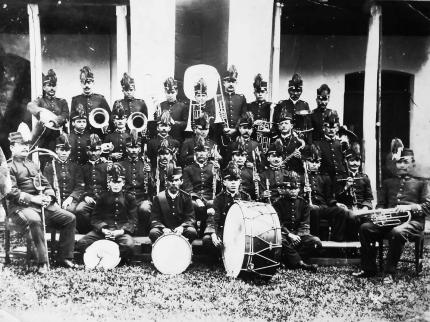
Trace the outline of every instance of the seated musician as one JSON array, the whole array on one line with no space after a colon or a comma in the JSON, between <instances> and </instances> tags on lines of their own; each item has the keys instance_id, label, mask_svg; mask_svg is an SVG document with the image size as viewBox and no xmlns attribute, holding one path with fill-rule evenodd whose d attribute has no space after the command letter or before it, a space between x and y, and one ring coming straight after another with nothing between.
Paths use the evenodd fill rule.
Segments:
<instances>
[{"instance_id":1,"label":"seated musician","mask_svg":"<svg viewBox=\"0 0 430 322\"><path fill-rule=\"evenodd\" d=\"M282 232L282 259L284 264L291 269L303 269L316 272L318 266L306 264L303 260L318 253L322 245L318 237L312 236L309 230L310 225L309 218L309 208L305 200L298 195L300 187L299 188L298 175L294 172L281 168L282 158L282 148L279 144L275 144L268 148L267 156L269 168L260 174L260 182L261 200L270 200L278 215L280 220Z\"/></svg>"},{"instance_id":2,"label":"seated musician","mask_svg":"<svg viewBox=\"0 0 430 322\"><path fill-rule=\"evenodd\" d=\"M150 159L152 168L155 168L157 164L157 152L160 147L162 141L167 141L170 149L174 151L173 155L175 160L177 160L176 154L178 153L180 145L179 141L174 138L170 136L171 127L174 123L169 112L165 110L157 121L157 132L158 132L157 136L149 141L147 147L147 154Z\"/></svg>"},{"instance_id":3,"label":"seated musician","mask_svg":"<svg viewBox=\"0 0 430 322\"><path fill-rule=\"evenodd\" d=\"M220 259L222 244L222 238L224 225L228 211L234 202L238 200L243 200L250 201L250 195L240 189L241 180L240 175L240 170L234 162L230 162L223 172L223 186L225 187L215 198L212 207L208 209L208 213L207 226L204 233L203 240L203 244L209 256L209 263L217 264Z\"/></svg>"},{"instance_id":4,"label":"seated musician","mask_svg":"<svg viewBox=\"0 0 430 322\"><path fill-rule=\"evenodd\" d=\"M312 126L313 130L312 135L313 141L320 141L324 138L325 134L323 130L324 119L326 115L333 113L337 114L337 112L327 107L330 99L330 94L331 90L327 84L322 84L317 90L317 96L316 100L317 106L312 112L311 117Z\"/></svg>"},{"instance_id":5,"label":"seated musician","mask_svg":"<svg viewBox=\"0 0 430 322\"><path fill-rule=\"evenodd\" d=\"M180 167L176 167L169 170L167 177L167 188L156 196L155 196L151 212L151 227L149 237L153 244L161 235L174 232L182 235L189 240L190 243L197 238L197 232L194 227L195 223L195 217L191 198L189 194L179 188L182 186L182 171Z\"/></svg>"},{"instance_id":6,"label":"seated musician","mask_svg":"<svg viewBox=\"0 0 430 322\"><path fill-rule=\"evenodd\" d=\"M90 221L90 216L93 210L97 200L103 191L105 191L107 187L107 173L108 163L103 161L101 157L101 141L97 134L91 134L90 138L87 142L87 149L88 159L87 163L82 166L82 173L85 186L85 190L76 208L77 231L81 234L86 234L92 229Z\"/></svg>"},{"instance_id":7,"label":"seated musician","mask_svg":"<svg viewBox=\"0 0 430 322\"><path fill-rule=\"evenodd\" d=\"M205 144L205 142L198 142L195 148L195 162L191 165L184 168L183 181L183 188L185 192L189 193L192 199L198 227L199 234L203 235L205 229L207 216L207 209L211 207L216 193L214 190L214 173L218 171L219 166L216 161L208 162L209 152L209 148ZM216 181L215 183L215 189L216 187Z\"/></svg>"},{"instance_id":8,"label":"seated musician","mask_svg":"<svg viewBox=\"0 0 430 322\"><path fill-rule=\"evenodd\" d=\"M184 167L189 165L193 163L195 158L194 149L197 143L203 140L208 147L211 152L214 148L218 153L218 146L215 142L208 138L208 136L210 129L210 121L208 116L205 112L200 118L196 119L194 123L195 128L193 137L186 139L182 145L180 153L180 159L181 163Z\"/></svg>"},{"instance_id":9,"label":"seated musician","mask_svg":"<svg viewBox=\"0 0 430 322\"><path fill-rule=\"evenodd\" d=\"M56 202L55 193L48 181L41 173L37 166L27 158L29 152L30 142L30 137L26 138L19 132L12 132L9 134L10 148L13 157L8 163L12 185L11 191L6 196L9 201L9 212L12 219L17 225L29 228L36 250L38 266L38 272L42 274L47 273L48 267L47 249L45 248L41 214L43 206L47 226L51 226L60 231L59 250L57 263L62 266L69 268L75 267L73 260L76 220L74 214L60 207ZM36 187L41 189L41 194Z\"/></svg>"},{"instance_id":10,"label":"seated musician","mask_svg":"<svg viewBox=\"0 0 430 322\"><path fill-rule=\"evenodd\" d=\"M352 274L356 277L367 277L374 276L377 270L376 261L376 250L373 244L384 236L389 236L389 248L384 271L386 275L383 282L388 284L393 282L396 272L398 263L402 254L406 241L412 241L422 235L425 223L425 216L430 214L430 194L427 183L419 179L412 176L412 172L415 166L415 162L413 150L406 148L401 152L401 157L396 161L397 176L393 178L389 178L383 181L383 187L380 199L377 206L379 208L393 208L396 213L411 211L411 220L394 227L392 225L382 226L377 225L371 221L367 221L360 226L361 258L361 270Z\"/></svg>"},{"instance_id":11,"label":"seated musician","mask_svg":"<svg viewBox=\"0 0 430 322\"><path fill-rule=\"evenodd\" d=\"M56 202L63 208L74 214L78 203L84 191L85 186L83 180L81 166L75 163L70 161L70 155L71 151L67 135L65 133L56 139L56 147L55 152L60 160L54 160L55 170L54 172L53 162L47 164L43 172L49 182L56 192L56 196L61 199Z\"/></svg>"},{"instance_id":12,"label":"seated musician","mask_svg":"<svg viewBox=\"0 0 430 322\"><path fill-rule=\"evenodd\" d=\"M328 220L331 236L324 236L334 241L344 241L350 238L348 234L349 229L348 227L351 222L349 212L338 204L335 198L330 177L326 174L320 172L321 153L317 145L312 144L305 147L302 151L302 157L306 165L308 182L306 182L305 173L302 178L302 183L305 200L308 201L310 209L310 230L311 234L321 237L325 234L320 231L320 219Z\"/></svg>"},{"instance_id":13,"label":"seated musician","mask_svg":"<svg viewBox=\"0 0 430 322\"><path fill-rule=\"evenodd\" d=\"M86 129L87 125L87 116L82 106L77 108L75 112L71 114L70 118L71 120L71 132L69 136L69 142L71 147L70 160L80 165L86 164L88 157L86 150L86 144L89 139L90 135Z\"/></svg>"},{"instance_id":14,"label":"seated musician","mask_svg":"<svg viewBox=\"0 0 430 322\"><path fill-rule=\"evenodd\" d=\"M92 230L77 242L77 250L83 253L92 244L98 240L105 239L111 240L119 244L120 256L125 262L132 257L134 242L132 236L135 230L137 219L137 207L135 198L130 194L125 192L123 188L125 184L124 170L120 164L113 164L108 171L108 191L104 191L97 200L93 211L91 215L91 220Z\"/></svg>"},{"instance_id":15,"label":"seated musician","mask_svg":"<svg viewBox=\"0 0 430 322\"><path fill-rule=\"evenodd\" d=\"M254 169L254 164L246 161L248 154L244 145L240 142L235 142L231 146L231 151L232 157L231 162L233 162L240 172L241 186L241 191L243 191L250 195L252 200L257 200L260 195L256 195L255 180L259 179L254 176L258 175L258 171L256 174L255 172L258 168L258 164L256 164Z\"/></svg>"},{"instance_id":16,"label":"seated musician","mask_svg":"<svg viewBox=\"0 0 430 322\"><path fill-rule=\"evenodd\" d=\"M106 157L110 158L113 162L117 162L123 160L126 155L126 147L125 142L130 136L130 134L126 127L127 123L127 116L123 107L120 105L115 108L112 112L112 116L114 127L114 131L106 135L103 141L105 143L111 143L111 149L109 153Z\"/></svg>"}]
</instances>

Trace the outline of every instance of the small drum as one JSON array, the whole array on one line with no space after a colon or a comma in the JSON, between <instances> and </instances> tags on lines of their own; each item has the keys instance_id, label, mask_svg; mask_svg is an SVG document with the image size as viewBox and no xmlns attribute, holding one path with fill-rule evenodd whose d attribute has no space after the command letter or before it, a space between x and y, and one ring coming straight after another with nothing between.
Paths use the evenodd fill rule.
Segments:
<instances>
[{"instance_id":1,"label":"small drum","mask_svg":"<svg viewBox=\"0 0 430 322\"><path fill-rule=\"evenodd\" d=\"M282 247L282 240L280 223L277 213L271 205L259 202L254 202L236 201L230 208L227 215L224 227L223 238L224 249L223 254L223 261L228 276L235 277L254 277L258 276L269 280L276 272L280 262Z\"/></svg>"},{"instance_id":2,"label":"small drum","mask_svg":"<svg viewBox=\"0 0 430 322\"><path fill-rule=\"evenodd\" d=\"M164 274L176 275L184 272L191 263L192 251L192 247L186 238L181 235L173 233L163 235L156 240L152 247L152 251L151 255L153 263L157 270Z\"/></svg>"},{"instance_id":3,"label":"small drum","mask_svg":"<svg viewBox=\"0 0 430 322\"><path fill-rule=\"evenodd\" d=\"M112 269L116 267L121 261L119 247L115 242L108 240L98 240L92 244L87 248L83 257L84 263L86 268L93 269L97 268Z\"/></svg>"}]
</instances>

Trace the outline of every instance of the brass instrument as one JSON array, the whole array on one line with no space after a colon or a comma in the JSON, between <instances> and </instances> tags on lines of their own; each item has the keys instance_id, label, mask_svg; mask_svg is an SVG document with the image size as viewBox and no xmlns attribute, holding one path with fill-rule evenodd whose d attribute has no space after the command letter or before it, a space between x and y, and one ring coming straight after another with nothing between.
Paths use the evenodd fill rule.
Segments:
<instances>
[{"instance_id":1,"label":"brass instrument","mask_svg":"<svg viewBox=\"0 0 430 322\"><path fill-rule=\"evenodd\" d=\"M303 139L301 139L297 133L293 130L291 135L295 136L300 142L301 145L295 149L295 151L289 155L285 157L285 158L282 162L282 166L285 166L287 162L291 159L296 151L300 151L299 152L305 147L306 143Z\"/></svg>"},{"instance_id":2,"label":"brass instrument","mask_svg":"<svg viewBox=\"0 0 430 322\"><path fill-rule=\"evenodd\" d=\"M253 123L257 126L256 130L257 132L256 137L256 141L261 144L264 153L266 153L270 145L270 137L266 134L270 131L272 123L270 121L262 120L257 120Z\"/></svg>"},{"instance_id":3,"label":"brass instrument","mask_svg":"<svg viewBox=\"0 0 430 322\"><path fill-rule=\"evenodd\" d=\"M229 124L227 113L224 96L221 89L221 94L216 96L215 116L214 124L215 123L224 123L224 126L228 128L230 127ZM220 78L219 80L219 85L218 83L219 88L222 88Z\"/></svg>"},{"instance_id":4,"label":"brass instrument","mask_svg":"<svg viewBox=\"0 0 430 322\"><path fill-rule=\"evenodd\" d=\"M366 217L370 219L375 225L382 227L393 226L397 226L403 223L411 221L411 211L407 211L401 212L397 211L396 208L390 208L386 209L358 210L353 212L356 217Z\"/></svg>"},{"instance_id":5,"label":"brass instrument","mask_svg":"<svg viewBox=\"0 0 430 322\"><path fill-rule=\"evenodd\" d=\"M93 128L102 129L102 130L107 127L109 126L109 112L102 108L96 108L92 110L91 111L88 116L89 123Z\"/></svg>"},{"instance_id":6,"label":"brass instrument","mask_svg":"<svg viewBox=\"0 0 430 322\"><path fill-rule=\"evenodd\" d=\"M136 132L146 132L148 122L147 118L144 113L140 112L134 112L129 115L129 116L127 120L127 125L130 130L136 130Z\"/></svg>"},{"instance_id":7,"label":"brass instrument","mask_svg":"<svg viewBox=\"0 0 430 322\"><path fill-rule=\"evenodd\" d=\"M305 161L303 161L304 172L304 176L305 186L307 188L311 188L311 186L309 180L308 169L307 162ZM308 194L308 198L309 206L313 206L312 199L312 191L309 191Z\"/></svg>"}]
</instances>

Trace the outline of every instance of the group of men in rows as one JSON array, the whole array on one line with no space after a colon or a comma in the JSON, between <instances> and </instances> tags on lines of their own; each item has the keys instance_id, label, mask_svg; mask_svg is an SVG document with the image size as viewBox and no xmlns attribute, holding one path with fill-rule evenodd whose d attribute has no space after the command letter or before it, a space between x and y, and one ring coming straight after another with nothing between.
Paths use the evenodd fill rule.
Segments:
<instances>
[{"instance_id":1,"label":"group of men in rows","mask_svg":"<svg viewBox=\"0 0 430 322\"><path fill-rule=\"evenodd\" d=\"M302 78L296 73L289 82L289 98L274 104L266 101L267 85L259 73L254 82L255 101L248 104L244 96L236 93L237 71L231 67L223 77L223 93L209 100L207 96L207 84L203 78L196 80L194 100L188 104L177 100L178 84L172 77L165 81L166 100L158 105L153 126L157 132L135 130L127 121L132 113L139 112L149 116L145 102L134 97L135 81L126 73L121 81L124 98L115 102L112 112L103 96L93 93L94 75L87 66L80 73L83 94L73 97L70 116L66 101L55 96L57 78L51 69L43 79L43 97L29 104L28 109L39 121L31 144L53 150L59 158L53 161L41 160L44 176L27 157L30 149L30 139L17 132L10 134L12 157L9 163L13 189L8 197L12 216L16 221L30 228L37 249L41 272L45 272L46 260L39 210L44 207L48 225L52 224L61 231L59 264L73 268L74 231L86 235L78 241L76 247L82 252L96 240L107 238L118 242L122 258L127 259L132 255L133 235L148 235L152 242L164 234L174 232L183 235L191 242L200 236L212 262L217 262L221 256L223 227L230 206L237 200L270 202L278 214L282 228L282 261L288 268L301 268L315 272L318 268L305 260L321 250L320 222L328 222L330 233L324 237L337 241L357 240L359 234L363 247L363 269L357 276L371 276L376 270L374 249L372 245L379 235L392 231L386 271L394 274L404 242L422 232L425 214L429 211L430 201L425 183L409 175L415 163L412 150L404 148L395 162L399 173L384 184L384 193L378 205L382 207L398 207L399 211L413 211L413 220L393 229L380 228L367 220L364 224L353 214L356 209L371 209L373 198L369 179L361 170L361 153L355 135L340 125L336 111L329 109L330 88L324 84L317 90L317 108L311 112L307 103L299 99L303 89ZM98 128L88 116L95 108L102 108L109 116L109 123ZM71 127L70 134L59 134L58 128L63 127L69 119ZM218 108L223 108L224 122L215 123ZM41 116L46 108L57 116L49 120ZM189 112L189 108L199 108L199 115ZM188 123L192 125L192 133L185 132ZM40 180L38 190L33 183L36 177Z\"/></svg>"}]
</instances>

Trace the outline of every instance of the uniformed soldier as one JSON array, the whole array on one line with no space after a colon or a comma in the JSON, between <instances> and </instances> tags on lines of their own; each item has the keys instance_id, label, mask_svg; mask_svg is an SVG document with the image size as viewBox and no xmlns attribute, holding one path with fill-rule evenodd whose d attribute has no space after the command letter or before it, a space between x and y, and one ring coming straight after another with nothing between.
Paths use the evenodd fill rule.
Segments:
<instances>
[{"instance_id":1,"label":"uniformed soldier","mask_svg":"<svg viewBox=\"0 0 430 322\"><path fill-rule=\"evenodd\" d=\"M41 209L44 208L46 224L60 230L60 234L58 260L59 265L69 268L75 267L73 261L73 256L76 220L74 215L68 211L58 206L54 191L47 180L41 173L35 164L27 158L29 152L30 142L30 137L26 138L19 132L11 132L9 135L10 147L12 154L12 158L8 163L12 185L10 192L6 196L9 201L9 206L8 211L13 221L18 225L29 229L35 246L38 264L38 272L44 274L48 271L47 252L44 242L44 237L41 216ZM43 193L38 193L40 188Z\"/></svg>"},{"instance_id":2,"label":"uniformed soldier","mask_svg":"<svg viewBox=\"0 0 430 322\"><path fill-rule=\"evenodd\" d=\"M231 146L231 153L232 157L231 161L239 169L241 182L240 190L245 192L250 195L252 200L257 200L260 196L256 194L255 181L259 179L258 174L258 164L255 165L252 163L247 162L248 153L244 145L240 142L234 142ZM256 167L254 170L254 166Z\"/></svg>"},{"instance_id":3,"label":"uniformed soldier","mask_svg":"<svg viewBox=\"0 0 430 322\"><path fill-rule=\"evenodd\" d=\"M380 200L377 206L379 208L394 208L398 212L403 212L410 211L412 216L411 220L394 227L392 226L379 226L370 221L363 223L360 228L361 257L361 270L352 274L357 277L367 277L375 275L377 270L376 261L376 250L373 244L384 236L389 236L389 248L384 272L388 275L384 278L384 283L392 283L397 269L397 265L403 252L405 241L412 241L421 236L423 232L425 223L425 216L430 215L430 194L427 183L420 179L413 177L411 174L415 166L415 162L413 150L406 148L401 152L401 156L396 163L397 171L397 176L393 178L389 178L383 181L383 187Z\"/></svg>"},{"instance_id":4,"label":"uniformed soldier","mask_svg":"<svg viewBox=\"0 0 430 322\"><path fill-rule=\"evenodd\" d=\"M136 199L130 194L125 192L123 188L125 184L124 170L120 164L113 164L108 171L108 191L104 191L97 200L93 213L91 215L91 220L92 230L77 242L77 250L84 254L86 248L98 240L106 239L114 241L118 244L121 258L126 261L130 259L133 254L133 250L134 242L132 236L135 230L137 219L137 210Z\"/></svg>"},{"instance_id":5,"label":"uniformed soldier","mask_svg":"<svg viewBox=\"0 0 430 322\"><path fill-rule=\"evenodd\" d=\"M327 107L330 99L330 94L331 90L327 84L322 84L317 90L317 96L316 100L317 106L312 112L311 117L313 131L312 134L313 141L320 141L324 138L325 134L324 135L323 127L324 119L327 114L333 113L337 114L337 112Z\"/></svg>"},{"instance_id":6,"label":"uniformed soldier","mask_svg":"<svg viewBox=\"0 0 430 322\"><path fill-rule=\"evenodd\" d=\"M87 125L87 116L82 106L81 106L76 109L76 111L70 115L72 129L69 138L69 142L71 147L70 160L80 165L82 165L86 163L88 159L86 148L87 141L89 140L90 134L86 129Z\"/></svg>"},{"instance_id":7,"label":"uniformed soldier","mask_svg":"<svg viewBox=\"0 0 430 322\"><path fill-rule=\"evenodd\" d=\"M194 227L195 223L195 217L191 197L188 193L180 189L182 182L182 169L177 167L170 170L167 177L167 188L158 194L154 199L151 214L151 228L149 236L153 244L163 234L174 232L182 235L189 240L190 243L197 238L197 233Z\"/></svg>"},{"instance_id":8,"label":"uniformed soldier","mask_svg":"<svg viewBox=\"0 0 430 322\"><path fill-rule=\"evenodd\" d=\"M81 166L71 161L70 158L71 149L69 143L67 135L64 134L56 139L56 147L55 152L59 159L47 164L44 170L44 174L50 184L56 191L56 196L60 196L60 200L56 200L62 208L74 213L84 191L85 186L83 180ZM55 173L54 169L53 165L55 165Z\"/></svg>"},{"instance_id":9,"label":"uniformed soldier","mask_svg":"<svg viewBox=\"0 0 430 322\"><path fill-rule=\"evenodd\" d=\"M125 110L122 106L118 105L112 112L112 118L114 125L114 129L112 133L108 133L105 137L103 141L110 144L111 149L108 156L113 162L117 162L123 160L126 156L126 139L130 138L130 134L126 126L127 122L127 118Z\"/></svg>"},{"instance_id":10,"label":"uniformed soldier","mask_svg":"<svg viewBox=\"0 0 430 322\"><path fill-rule=\"evenodd\" d=\"M159 148L157 152L157 166L154 168L152 168L151 176L153 184L151 199L157 195L161 191L165 190L167 187L166 182L167 184L167 177L168 171L176 166L176 164L174 160L174 156L175 150L169 145L167 141L162 141Z\"/></svg>"},{"instance_id":11,"label":"uniformed soldier","mask_svg":"<svg viewBox=\"0 0 430 322\"><path fill-rule=\"evenodd\" d=\"M82 173L85 186L85 191L81 198L81 199L76 208L77 227L78 233L85 234L91 230L90 215L93 210L97 200L100 196L102 192L106 190L107 186L107 173L108 163L102 161L101 156L101 141L97 134L91 134L90 138L87 142L87 146L88 162L82 166Z\"/></svg>"},{"instance_id":12,"label":"uniformed soldier","mask_svg":"<svg viewBox=\"0 0 430 322\"><path fill-rule=\"evenodd\" d=\"M99 137L103 137L109 130L111 126L109 126L104 129L99 129L95 128L88 122L89 120L88 118L91 111L97 108L101 108L105 110L108 114L110 119L111 110L106 100L103 95L94 93L93 91L94 81L94 75L91 70L88 66L84 66L80 71L80 80L83 93L72 98L71 107L71 114L74 114L79 107L83 107L84 110L87 117L87 128L91 134L94 133L98 134Z\"/></svg>"},{"instance_id":13,"label":"uniformed soldier","mask_svg":"<svg viewBox=\"0 0 430 322\"><path fill-rule=\"evenodd\" d=\"M35 100L28 103L27 107L28 111L38 119L36 126L33 132L33 144L41 148L45 148L54 151L55 149L55 140L60 134L60 130L67 130L66 125L69 119L69 108L66 100L61 98L56 98L57 82L57 78L55 73L51 68L46 75L42 75L43 83L43 96L38 98ZM41 169L43 169L49 157L40 156ZM53 115L46 117L45 111L53 112Z\"/></svg>"},{"instance_id":14,"label":"uniformed soldier","mask_svg":"<svg viewBox=\"0 0 430 322\"><path fill-rule=\"evenodd\" d=\"M203 240L203 246L205 247L210 258L210 262L215 263L219 262L222 246L223 230L228 211L235 201L242 200L248 201L251 200L250 195L240 189L241 181L241 177L240 170L234 162L230 162L223 172L223 184L224 188L215 198L212 207L208 209L208 213L207 226L204 233Z\"/></svg>"}]
</instances>

